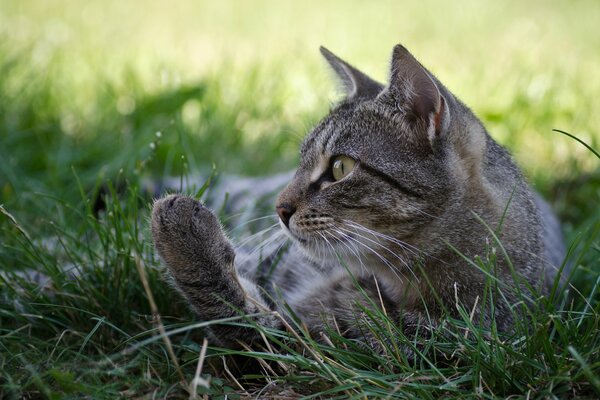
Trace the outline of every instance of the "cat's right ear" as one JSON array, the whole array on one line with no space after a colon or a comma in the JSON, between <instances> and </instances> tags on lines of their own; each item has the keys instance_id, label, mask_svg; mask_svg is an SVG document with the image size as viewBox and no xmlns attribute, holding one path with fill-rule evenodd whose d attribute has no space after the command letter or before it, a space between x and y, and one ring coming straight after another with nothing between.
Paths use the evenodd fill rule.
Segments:
<instances>
[{"instance_id":1,"label":"cat's right ear","mask_svg":"<svg viewBox=\"0 0 600 400\"><path fill-rule=\"evenodd\" d=\"M361 98L366 99L374 98L383 90L384 86L369 77L338 57L326 48L321 45L320 51L340 79L345 93L346 100L352 100Z\"/></svg>"}]
</instances>

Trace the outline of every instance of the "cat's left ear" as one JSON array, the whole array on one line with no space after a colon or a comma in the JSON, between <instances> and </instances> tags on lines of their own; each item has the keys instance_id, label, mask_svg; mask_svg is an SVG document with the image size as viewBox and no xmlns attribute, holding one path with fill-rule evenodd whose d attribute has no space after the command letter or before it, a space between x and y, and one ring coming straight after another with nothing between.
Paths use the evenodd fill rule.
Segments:
<instances>
[{"instance_id":1,"label":"cat's left ear","mask_svg":"<svg viewBox=\"0 0 600 400\"><path fill-rule=\"evenodd\" d=\"M347 101L361 98L366 99L374 98L383 90L384 86L344 61L321 45L320 51L341 80Z\"/></svg>"},{"instance_id":2,"label":"cat's left ear","mask_svg":"<svg viewBox=\"0 0 600 400\"><path fill-rule=\"evenodd\" d=\"M431 75L414 57L403 45L396 45L393 51L390 82L388 90L396 100L407 111L408 116L426 127L428 139L432 142L443 134L449 124L449 113L447 103Z\"/></svg>"}]
</instances>

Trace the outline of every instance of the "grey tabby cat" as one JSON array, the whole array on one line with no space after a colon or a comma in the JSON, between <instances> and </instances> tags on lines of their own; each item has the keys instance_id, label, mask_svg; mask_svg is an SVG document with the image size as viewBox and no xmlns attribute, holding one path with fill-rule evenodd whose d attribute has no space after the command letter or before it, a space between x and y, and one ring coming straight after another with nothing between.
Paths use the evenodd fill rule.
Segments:
<instances>
[{"instance_id":1,"label":"grey tabby cat","mask_svg":"<svg viewBox=\"0 0 600 400\"><path fill-rule=\"evenodd\" d=\"M267 310L285 315L285 303L317 339L327 325L336 327L342 334L377 348L376 339L361 326L364 307L381 306L409 338L424 327L434 328L445 314L457 314L457 302L474 313L474 318L490 327L490 307L479 307L488 275L465 260L496 257L494 274L506 298L496 300L494 318L499 330L510 330L515 313L510 310L520 299L517 294L520 288L530 300L533 296L528 286L547 294L565 254L559 224L546 203L532 191L507 152L488 135L481 122L400 44L393 49L389 85L381 85L322 47L321 52L341 79L347 96L312 131L302 144L300 165L291 181L278 197L276 208L282 228L293 241L266 282L259 276L273 259L236 261L235 251L214 214L198 201L184 195L170 195L155 202L152 215L152 230L155 246L179 289L202 320L214 320L244 313L265 327L282 328L282 321ZM257 339L258 333L249 328L215 325L211 331L218 343L228 346ZM497 234L504 250L498 244L493 235Z\"/></svg>"}]
</instances>

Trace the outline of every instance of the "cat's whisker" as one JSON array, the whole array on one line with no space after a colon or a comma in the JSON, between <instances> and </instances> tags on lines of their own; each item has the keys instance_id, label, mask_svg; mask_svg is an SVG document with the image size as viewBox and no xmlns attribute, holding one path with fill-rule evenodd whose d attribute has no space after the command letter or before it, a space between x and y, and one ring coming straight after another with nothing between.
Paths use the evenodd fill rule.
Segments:
<instances>
[{"instance_id":1,"label":"cat's whisker","mask_svg":"<svg viewBox=\"0 0 600 400\"><path fill-rule=\"evenodd\" d=\"M264 234L271 230L279 227L279 223L277 222L273 224L264 228L263 229L252 234L247 237L248 238L253 238Z\"/></svg>"},{"instance_id":2,"label":"cat's whisker","mask_svg":"<svg viewBox=\"0 0 600 400\"><path fill-rule=\"evenodd\" d=\"M431 218L436 219L442 219L438 216L437 216L430 214L426 212L414 205L409 203L407 203L403 204L422 214Z\"/></svg>"},{"instance_id":3,"label":"cat's whisker","mask_svg":"<svg viewBox=\"0 0 600 400\"><path fill-rule=\"evenodd\" d=\"M329 250L324 241L319 241L320 244L322 248L322 258L326 259L329 252ZM335 250L332 255L335 257Z\"/></svg>"},{"instance_id":4,"label":"cat's whisker","mask_svg":"<svg viewBox=\"0 0 600 400\"><path fill-rule=\"evenodd\" d=\"M388 238L380 236L369 230L361 229L357 226L354 226L346 224L348 226L352 228L360 230L374 237L374 239L371 241L378 244L378 245L392 253L395 253L381 243L380 238L385 240L390 241L398 246L400 250L404 253L403 255L407 258L411 259L411 256L419 256L419 254L413 250L405 247L402 243L397 243L388 239ZM357 232L353 232L357 235L367 240L370 240L367 237ZM408 267L406 260L402 258L404 265Z\"/></svg>"},{"instance_id":5,"label":"cat's whisker","mask_svg":"<svg viewBox=\"0 0 600 400\"><path fill-rule=\"evenodd\" d=\"M347 239L361 245L367 249L381 260L399 280L402 280L401 274L405 279L406 278L402 272L388 260L380 254L377 251L366 244L349 235L345 234L344 235ZM338 228L351 233L356 234L364 239L368 240L384 248L381 244L373 241L365 237L363 237L359 234L355 232L350 231L341 227ZM388 249L386 249L402 262L406 263L402 258ZM406 264L407 268L412 272L412 269ZM343 233L340 231L341 235Z\"/></svg>"},{"instance_id":6,"label":"cat's whisker","mask_svg":"<svg viewBox=\"0 0 600 400\"><path fill-rule=\"evenodd\" d=\"M339 238L329 231L326 231L329 235L332 238L337 242L345 246L352 253L358 258L359 258L359 254L358 250L352 241L346 241L342 240L342 238L346 238L348 236L343 232L339 231L335 226L336 225L331 225L330 228L332 228L336 234L337 234L343 237ZM353 244L351 248L348 243Z\"/></svg>"},{"instance_id":7,"label":"cat's whisker","mask_svg":"<svg viewBox=\"0 0 600 400\"><path fill-rule=\"evenodd\" d=\"M282 240L280 244L277 247L271 254L270 256L272 259L276 259L277 256L281 250L288 241L289 240Z\"/></svg>"},{"instance_id":8,"label":"cat's whisker","mask_svg":"<svg viewBox=\"0 0 600 400\"><path fill-rule=\"evenodd\" d=\"M350 247L348 243L339 238L333 233L329 231L325 231L325 233L331 237L335 242L340 244L344 246L351 253L358 259L360 259L360 255L357 252L355 247ZM334 227L335 234L336 233L340 234L340 232L337 232Z\"/></svg>"},{"instance_id":9,"label":"cat's whisker","mask_svg":"<svg viewBox=\"0 0 600 400\"><path fill-rule=\"evenodd\" d=\"M265 243L261 246L253 250L248 256L249 258L254 259L252 258L260 259L263 257L262 254L265 253L270 255L279 250L288 240L286 236L282 234L276 234L273 239ZM275 250L271 250L274 246Z\"/></svg>"},{"instance_id":10,"label":"cat's whisker","mask_svg":"<svg viewBox=\"0 0 600 400\"><path fill-rule=\"evenodd\" d=\"M355 235L376 245L387 251L391 254L396 257L401 261L405 263L407 262L393 251L377 240L379 238L372 239L362 234L355 230L354 231L352 230L346 229L340 226L339 229L351 234L353 234L351 235L346 234L346 238L347 237L356 241L360 243L362 243L351 236Z\"/></svg>"},{"instance_id":11,"label":"cat's whisker","mask_svg":"<svg viewBox=\"0 0 600 400\"><path fill-rule=\"evenodd\" d=\"M345 245L345 243L338 238L337 238L330 232L326 231L322 232L324 233L320 232L319 233L332 249L335 254L335 255L344 256L349 260L350 258L347 251L343 248L339 248L336 251L335 246L327 239L327 235L333 240L340 243ZM347 248L351 250L348 246L344 246ZM340 255L339 253L338 255L338 250L339 250Z\"/></svg>"},{"instance_id":12,"label":"cat's whisker","mask_svg":"<svg viewBox=\"0 0 600 400\"><path fill-rule=\"evenodd\" d=\"M331 243L323 233L319 232L319 234L327 244L331 250L331 254L336 258L337 258L341 256L340 252L336 250L335 245L334 247Z\"/></svg>"},{"instance_id":13,"label":"cat's whisker","mask_svg":"<svg viewBox=\"0 0 600 400\"><path fill-rule=\"evenodd\" d=\"M260 237L265 235L273 229L279 226L279 225L280 224L276 223L272 225L241 240L235 247L240 248L244 246L250 242Z\"/></svg>"},{"instance_id":14,"label":"cat's whisker","mask_svg":"<svg viewBox=\"0 0 600 400\"><path fill-rule=\"evenodd\" d=\"M317 240L319 239L315 238L314 239L310 241L314 251L319 258L323 258L325 255L325 245L322 240Z\"/></svg>"},{"instance_id":15,"label":"cat's whisker","mask_svg":"<svg viewBox=\"0 0 600 400\"><path fill-rule=\"evenodd\" d=\"M275 234L264 240L256 246L249 252L245 254L242 254L239 260L239 263L243 263L253 258L257 253L261 251L265 248L271 245L278 240L279 240L286 235L281 231L275 232Z\"/></svg>"},{"instance_id":16,"label":"cat's whisker","mask_svg":"<svg viewBox=\"0 0 600 400\"><path fill-rule=\"evenodd\" d=\"M365 232L377 237L387 240L399 246L417 256L421 253L425 253L419 249L419 248L401 240L382 233L368 228L364 226L353 221L347 220L343 220L347 225Z\"/></svg>"},{"instance_id":17,"label":"cat's whisker","mask_svg":"<svg viewBox=\"0 0 600 400\"><path fill-rule=\"evenodd\" d=\"M322 232L317 231L318 235L325 241L322 243L326 243L328 245L332 252L332 254L334 257L338 255L334 247L325 236Z\"/></svg>"},{"instance_id":18,"label":"cat's whisker","mask_svg":"<svg viewBox=\"0 0 600 400\"><path fill-rule=\"evenodd\" d=\"M359 249L354 245L353 241L349 240L350 241L345 241L340 238L336 237L332 232L326 231L326 233L330 235L331 238L342 245L347 248L350 253L357 259L360 265L363 272L367 273L368 271L362 260L361 253ZM339 231L333 227L334 232L344 237L345 233Z\"/></svg>"},{"instance_id":19,"label":"cat's whisker","mask_svg":"<svg viewBox=\"0 0 600 400\"><path fill-rule=\"evenodd\" d=\"M393 251L379 242L371 239L357 232L358 231L353 231L340 227L340 229L355 235L376 245L380 247L388 252L397 259L410 271L412 275L417 278L408 262ZM387 260L386 264L393 270L398 270L395 266L384 257L377 253L375 250L371 249L373 253L379 256L383 260ZM353 238L355 240L359 243L366 245L360 241Z\"/></svg>"},{"instance_id":20,"label":"cat's whisker","mask_svg":"<svg viewBox=\"0 0 600 400\"><path fill-rule=\"evenodd\" d=\"M244 215L247 212L239 212L237 213L229 214L221 219L222 222L227 222L233 219Z\"/></svg>"},{"instance_id":21,"label":"cat's whisker","mask_svg":"<svg viewBox=\"0 0 600 400\"><path fill-rule=\"evenodd\" d=\"M359 241L354 238L352 238L352 240L359 244L360 244L381 260L398 279L399 280L405 280L407 279L405 275L394 266L391 262L381 255L374 249L367 245Z\"/></svg>"},{"instance_id":22,"label":"cat's whisker","mask_svg":"<svg viewBox=\"0 0 600 400\"><path fill-rule=\"evenodd\" d=\"M423 255L428 257L443 264L448 264L445 260L432 256L431 253L421 249L413 245L401 240L382 233L377 231L372 230L351 220L343 220L347 225L379 237L390 241L395 244L403 248L403 250L411 252L414 255L418 257Z\"/></svg>"},{"instance_id":23,"label":"cat's whisker","mask_svg":"<svg viewBox=\"0 0 600 400\"><path fill-rule=\"evenodd\" d=\"M332 251L334 256L336 256L340 258L344 255L348 258L348 254L343 254L345 252L341 251L339 253L327 238L324 233L320 232L318 232L319 234L329 246L330 247ZM325 233L328 233L331 238L337 240L341 243L344 243L339 239L337 238L329 232L325 231ZM366 270L366 268L364 272L368 272ZM361 260L361 264L362 266L362 262Z\"/></svg>"},{"instance_id":24,"label":"cat's whisker","mask_svg":"<svg viewBox=\"0 0 600 400\"><path fill-rule=\"evenodd\" d=\"M231 229L231 231L234 231L254 222L260 221L266 219L274 219L278 218L277 214L272 214L264 216L255 218L242 222ZM244 213L240 213L241 216ZM274 224L278 226L278 223Z\"/></svg>"}]
</instances>

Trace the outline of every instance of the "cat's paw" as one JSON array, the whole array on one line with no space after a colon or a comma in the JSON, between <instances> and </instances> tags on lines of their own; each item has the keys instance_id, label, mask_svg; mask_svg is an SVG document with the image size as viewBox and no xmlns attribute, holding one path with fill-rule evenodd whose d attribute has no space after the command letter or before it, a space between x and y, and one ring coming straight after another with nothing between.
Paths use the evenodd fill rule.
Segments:
<instances>
[{"instance_id":1,"label":"cat's paw","mask_svg":"<svg viewBox=\"0 0 600 400\"><path fill-rule=\"evenodd\" d=\"M215 215L200 202L188 196L180 195L170 195L154 202L152 214L152 234L156 249L167 265L175 275L193 270L197 272L201 270L210 270L226 268L233 264L234 252L222 229Z\"/></svg>"}]
</instances>

